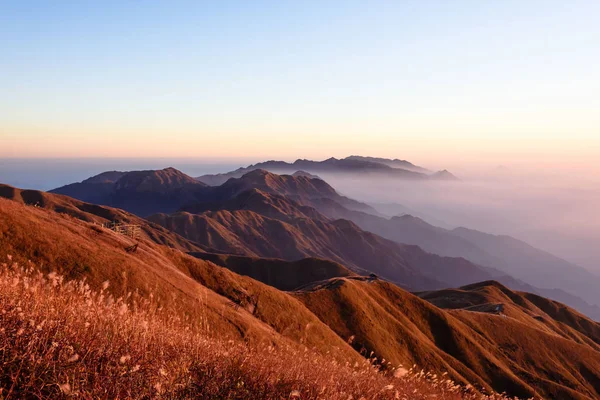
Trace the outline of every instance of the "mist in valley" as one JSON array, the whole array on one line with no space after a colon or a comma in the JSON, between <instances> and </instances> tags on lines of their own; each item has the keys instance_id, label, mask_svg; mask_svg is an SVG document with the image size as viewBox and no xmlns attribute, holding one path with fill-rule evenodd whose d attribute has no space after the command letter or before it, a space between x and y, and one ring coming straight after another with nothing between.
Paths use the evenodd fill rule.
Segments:
<instances>
[{"instance_id":1,"label":"mist in valley","mask_svg":"<svg viewBox=\"0 0 600 400\"><path fill-rule=\"evenodd\" d=\"M445 228L465 227L493 234L512 236L594 272L600 275L600 214L597 209L600 202L600 182L590 179L584 179L580 173L574 176L542 173L534 171L515 173L505 167L478 174L459 174L461 181L412 181L373 177L358 178L343 174L318 174L340 192L347 196L375 205L378 210L389 216L407 214L419 217L431 224Z\"/></svg>"}]
</instances>

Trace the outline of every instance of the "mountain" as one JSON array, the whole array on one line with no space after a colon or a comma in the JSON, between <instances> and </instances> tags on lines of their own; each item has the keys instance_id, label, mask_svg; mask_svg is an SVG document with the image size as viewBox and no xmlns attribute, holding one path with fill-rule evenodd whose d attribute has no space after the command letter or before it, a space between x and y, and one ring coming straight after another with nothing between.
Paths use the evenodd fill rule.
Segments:
<instances>
[{"instance_id":1,"label":"mountain","mask_svg":"<svg viewBox=\"0 0 600 400\"><path fill-rule=\"evenodd\" d=\"M50 191L50 193L63 194L83 201L120 208L144 217L155 213L176 211L185 206L203 202L211 202L227 200L249 189L258 189L264 192L284 195L298 200L309 206L313 200L324 198L332 199L348 208L375 214L379 214L373 207L338 194L331 186L321 179L304 176L276 175L260 169L253 170L236 179L230 179L222 185L215 187L210 187L173 168L168 168L161 170L121 172L105 172L79 183L70 184Z\"/></svg>"},{"instance_id":2,"label":"mountain","mask_svg":"<svg viewBox=\"0 0 600 400\"><path fill-rule=\"evenodd\" d=\"M366 157L354 155L344 158L347 160L353 160L364 161L383 164L387 165L393 168L399 168L421 173L429 174L431 171L427 169L413 164L408 161L404 160L396 159L390 159L375 157Z\"/></svg>"},{"instance_id":3,"label":"mountain","mask_svg":"<svg viewBox=\"0 0 600 400\"><path fill-rule=\"evenodd\" d=\"M593 305L600 305L600 277L582 268L542 250L536 248L524 242L506 235L493 235L466 228L456 228L450 233L473 243L490 255L494 259L503 261L495 265L490 265L526 282L541 288L550 289L559 288L582 299L586 302Z\"/></svg>"},{"instance_id":4,"label":"mountain","mask_svg":"<svg viewBox=\"0 0 600 400\"><path fill-rule=\"evenodd\" d=\"M356 156L342 159L330 158L323 161L316 161L299 159L292 163L281 161L268 161L252 165L226 173L205 175L195 178L200 181L212 186L217 186L222 184L231 178L238 178L251 171L261 169L280 174L290 174L300 170L313 174L350 174L360 176L381 177L385 177L397 179L420 180L436 179L452 179L451 174L446 171L429 175L423 172L417 172L413 169L409 169L394 167L382 162L373 161L369 158L356 158Z\"/></svg>"},{"instance_id":5,"label":"mountain","mask_svg":"<svg viewBox=\"0 0 600 400\"><path fill-rule=\"evenodd\" d=\"M84 279L93 289L98 289L109 280L109 292L118 297L134 292L147 297L151 295L161 306L168 307L190 318L194 326L222 337L254 343L272 343L278 347L301 343L324 354L333 350L342 359L360 360L360 356L311 313L296 299L285 293L250 278L238 275L209 261L190 256L186 252L191 251L202 252L201 248L171 232L122 210L88 204L64 196L34 191L23 191L3 185L0 194L0 243L2 261L8 254L12 261L24 266L36 266L46 273L55 271L69 279ZM127 251L136 241L100 225L112 221L112 215L118 215L128 222L142 225L142 231L136 251ZM312 334L305 338L302 329L289 329L289 326L311 326ZM30 203L33 197L46 199L44 203ZM78 210L75 215L63 204ZM309 269L312 260L303 262ZM317 268L321 268L322 262L317 260Z\"/></svg>"},{"instance_id":6,"label":"mountain","mask_svg":"<svg viewBox=\"0 0 600 400\"><path fill-rule=\"evenodd\" d=\"M425 251L447 257L462 257L481 267L470 268L472 275L459 279L453 278L451 270L430 278L442 285L454 286L485 279L498 279L516 290L528 290L568 304L595 319L600 319L600 310L596 288L599 278L577 267L523 243L507 242L506 238L483 235L480 243L475 238L482 236L463 229L451 230L435 227L418 218L406 215L389 219L383 218L372 207L340 195L323 180L300 176L278 175L262 170L253 170L239 178L231 178L222 186L212 187L198 183L188 176L172 168L160 171L108 172L79 183L55 190L68 192L70 187L81 199L105 197L99 203L122 207L146 217L151 212L168 214L178 210L186 211L187 215L155 216L153 220L171 228L185 236L201 242L200 247L207 251L228 252L248 256L277 257L290 260L306 257L328 258L351 267L358 271L373 270L365 267L367 261L363 256L349 255L344 236L355 231L351 230L322 243L335 244L336 252L326 248L315 238L326 238L329 231L340 231L323 225L332 224L330 220L344 219L353 221L361 230L371 232L393 241L422 247ZM385 260L376 273L398 282L413 285L423 278L408 277L405 273L392 273L393 265L408 264L392 253L382 256ZM229 223L222 222L225 210L238 217ZM210 237L202 230L204 226L210 226L213 233ZM562 278L565 270L574 271L567 280ZM258 233L255 237L238 229L246 229ZM369 241L361 240L355 241L369 247ZM242 217L235 211L251 211ZM312 225L312 220L319 222L319 229ZM367 248L365 254L373 254L373 248ZM267 244L272 240L279 242L277 246ZM279 231L289 232L281 239ZM307 220L301 224L295 223L303 219ZM216 212L197 217L208 212Z\"/></svg>"},{"instance_id":7,"label":"mountain","mask_svg":"<svg viewBox=\"0 0 600 400\"><path fill-rule=\"evenodd\" d=\"M307 218L324 221L328 219L312 207L303 205L294 201L290 201L287 197L253 188L236 194L235 197L219 201L202 202L180 208L182 211L194 214L199 214L209 211L215 211L224 210L228 211L245 210L253 210L264 216L286 221L295 218Z\"/></svg>"},{"instance_id":8,"label":"mountain","mask_svg":"<svg viewBox=\"0 0 600 400\"><path fill-rule=\"evenodd\" d=\"M448 374L453 380L489 390L494 389L522 398L536 397L558 399L591 399L600 397L600 347L598 333L600 325L563 305L526 293L514 292L494 281L489 281L456 289L420 293L421 298L382 280L347 277L326 280L294 293L313 313L330 326L342 337L348 338L355 349L363 354L372 354L385 362L413 365L441 376ZM495 311L500 306L502 312Z\"/></svg>"},{"instance_id":9,"label":"mountain","mask_svg":"<svg viewBox=\"0 0 600 400\"><path fill-rule=\"evenodd\" d=\"M155 214L148 219L185 237L194 242L218 252L255 257L277 258L292 261L308 257L316 257L331 260L344 265L359 273L371 272L415 290L454 286L494 277L482 268L461 258L449 258L427 253L416 246L402 245L363 230L348 220L330 220L314 209L304 208L292 200L279 196L268 195L251 190L238 195L241 199L236 198L220 203L212 203L208 212L204 204L199 204L194 213L184 211L172 214ZM246 201L248 197L267 199L259 201ZM243 204L243 209L235 209L237 204Z\"/></svg>"},{"instance_id":10,"label":"mountain","mask_svg":"<svg viewBox=\"0 0 600 400\"><path fill-rule=\"evenodd\" d=\"M442 170L434 173L430 175L430 178L436 180L440 180L455 181L460 180L454 175L446 170Z\"/></svg>"},{"instance_id":11,"label":"mountain","mask_svg":"<svg viewBox=\"0 0 600 400\"><path fill-rule=\"evenodd\" d=\"M553 299L566 303L596 320L600 320L600 296L595 288L600 287L600 278L578 267L515 239L508 237L496 236L462 228L451 230L434 226L421 219L409 215L405 215L388 219L369 214L332 206L327 208L321 206L320 210L326 215L333 218L343 218L355 222L360 228L396 242L415 245L429 252L449 257L462 257L478 265L484 266L492 276L513 288L520 290L526 289ZM511 280L504 275L516 278Z\"/></svg>"},{"instance_id":12,"label":"mountain","mask_svg":"<svg viewBox=\"0 0 600 400\"><path fill-rule=\"evenodd\" d=\"M85 203L65 196L0 186L0 261L40 268L45 274L55 270L69 279L84 279L95 290L109 280L108 291L117 298L135 292L152 298L169 312L184 315L194 329L230 341L231 345L264 343L278 349L295 349L299 362L305 362L313 351L334 359L341 365L360 365L366 357L386 368L390 365L415 365L417 371L422 368L446 380L446 375L462 385L471 384L477 389L504 391L512 396L570 399L592 399L600 396L600 325L566 306L529 293L515 292L494 281L487 281L457 288L412 294L391 283L374 276L357 276L342 265L323 260L307 259L295 262L207 253L201 246L123 210ZM115 216L130 223L141 224L141 233L136 251L128 251L134 240L101 226L114 220ZM379 264L378 254L371 254L371 264ZM297 289L290 292L279 291L274 286ZM356 229L345 220L341 227ZM237 275L235 269L248 276Z\"/></svg>"},{"instance_id":13,"label":"mountain","mask_svg":"<svg viewBox=\"0 0 600 400\"><path fill-rule=\"evenodd\" d=\"M62 194L88 202L120 208L144 217L160 211L174 211L187 204L193 203L201 199L202 190L206 185L173 168L168 168L161 170L154 170L123 172L112 171L103 173L78 183L67 185L50 191L51 193Z\"/></svg>"},{"instance_id":14,"label":"mountain","mask_svg":"<svg viewBox=\"0 0 600 400\"><path fill-rule=\"evenodd\" d=\"M304 171L297 171L295 172L291 175L295 177L302 176L307 177L313 179L321 179L318 175L314 175Z\"/></svg>"},{"instance_id":15,"label":"mountain","mask_svg":"<svg viewBox=\"0 0 600 400\"><path fill-rule=\"evenodd\" d=\"M217 265L224 267L238 274L252 278L281 290L290 291L315 282L337 277L359 276L340 264L328 260L313 258L307 258L290 262L278 259L239 256L227 254L220 254L201 252L191 252L190 254L198 258L212 262Z\"/></svg>"},{"instance_id":16,"label":"mountain","mask_svg":"<svg viewBox=\"0 0 600 400\"><path fill-rule=\"evenodd\" d=\"M366 204L338 194L336 190L323 180L302 176L278 175L261 169L257 169L249 172L238 178L232 178L223 184L217 187L213 187L213 193L210 195L212 200L220 200L232 198L242 192L252 189L258 189L265 192L284 196L308 206L315 206L320 200L325 199L331 200L351 210L361 211L377 215L379 214L374 208Z\"/></svg>"}]
</instances>

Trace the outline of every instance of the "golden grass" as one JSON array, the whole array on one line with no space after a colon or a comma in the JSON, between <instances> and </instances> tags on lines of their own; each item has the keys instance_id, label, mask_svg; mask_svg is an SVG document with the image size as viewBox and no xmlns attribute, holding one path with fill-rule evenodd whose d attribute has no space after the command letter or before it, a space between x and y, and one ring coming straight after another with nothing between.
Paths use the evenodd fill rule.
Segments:
<instances>
[{"instance_id":1,"label":"golden grass","mask_svg":"<svg viewBox=\"0 0 600 400\"><path fill-rule=\"evenodd\" d=\"M402 368L388 368L386 373L382 372L373 360L353 365L339 363L328 357L294 348L252 347L239 342L221 340L193 330L185 320L165 309L158 308L152 298L146 299L134 293L115 299L107 293L108 282L98 291L94 291L83 281L66 281L55 273L44 275L31 266L20 266L10 260L0 266L0 399L36 398L194 398L217 399L361 399L418 399L434 397L440 399L483 398L480 394L459 387L446 378ZM502 398L499 394L487 398Z\"/></svg>"}]
</instances>

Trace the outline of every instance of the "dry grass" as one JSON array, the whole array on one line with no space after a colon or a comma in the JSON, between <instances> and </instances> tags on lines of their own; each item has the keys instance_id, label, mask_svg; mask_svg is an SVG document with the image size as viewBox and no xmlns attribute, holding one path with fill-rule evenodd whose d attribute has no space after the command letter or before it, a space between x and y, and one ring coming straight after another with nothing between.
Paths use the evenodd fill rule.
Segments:
<instances>
[{"instance_id":1,"label":"dry grass","mask_svg":"<svg viewBox=\"0 0 600 400\"><path fill-rule=\"evenodd\" d=\"M0 398L159 398L274 399L301 398L346 399L427 398L433 395L438 399L481 398L476 394L471 394L444 378L392 367L386 374L367 361L362 365L342 365L323 356L293 348L251 348L239 342L225 342L193 331L187 322L155 306L153 301L134 294L114 300L107 292L108 283L99 291L92 291L84 281L66 281L56 274L43 275L30 266L23 267L9 261L0 266Z\"/></svg>"}]
</instances>

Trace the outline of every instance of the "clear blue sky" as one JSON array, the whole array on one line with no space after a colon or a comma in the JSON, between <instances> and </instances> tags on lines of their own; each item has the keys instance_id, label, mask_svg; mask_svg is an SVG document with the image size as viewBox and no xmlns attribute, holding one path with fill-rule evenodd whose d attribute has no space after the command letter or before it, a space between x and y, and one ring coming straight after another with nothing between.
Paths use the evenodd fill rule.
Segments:
<instances>
[{"instance_id":1,"label":"clear blue sky","mask_svg":"<svg viewBox=\"0 0 600 400\"><path fill-rule=\"evenodd\" d=\"M361 153L427 160L441 156L451 150L458 156L517 154L557 154L567 151L575 158L592 157L600 148L600 1L501 1L392 1L386 2L330 1L160 1L0 1L0 157L150 156L247 157L321 157Z\"/></svg>"}]
</instances>

